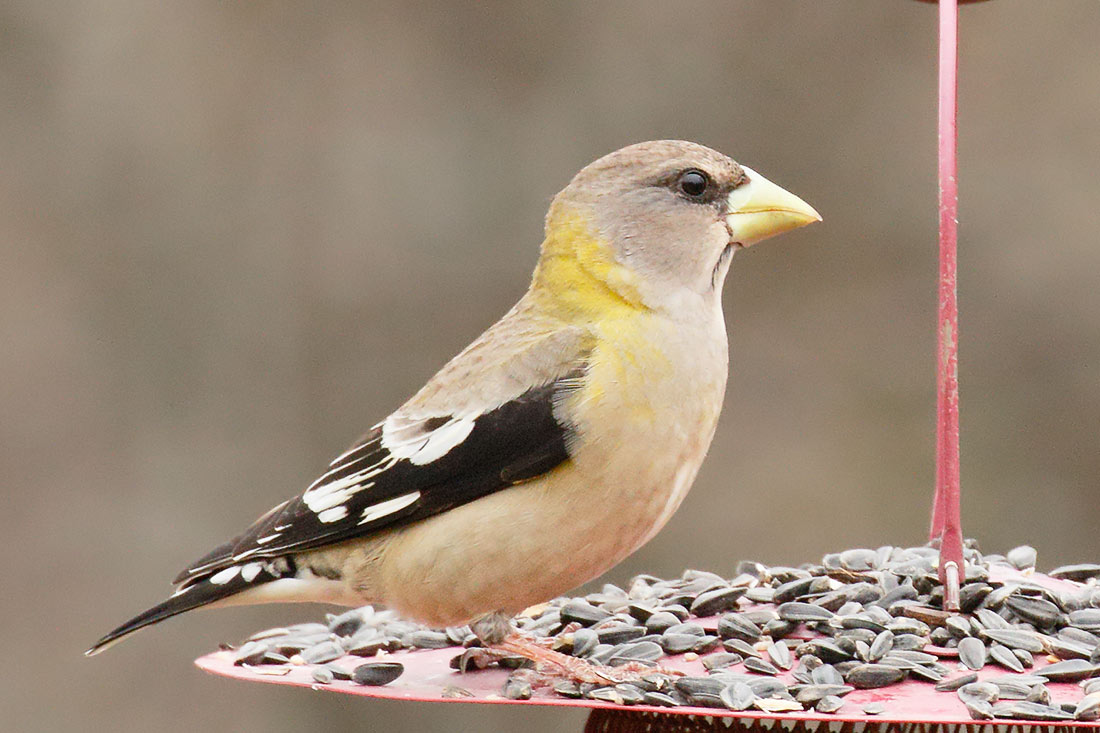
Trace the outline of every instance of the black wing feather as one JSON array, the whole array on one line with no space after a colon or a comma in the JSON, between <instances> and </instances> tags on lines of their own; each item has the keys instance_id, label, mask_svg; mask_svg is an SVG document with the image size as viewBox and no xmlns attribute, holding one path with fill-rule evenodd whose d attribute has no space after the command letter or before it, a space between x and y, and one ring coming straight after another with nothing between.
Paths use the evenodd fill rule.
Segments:
<instances>
[{"instance_id":1,"label":"black wing feather","mask_svg":"<svg viewBox=\"0 0 1100 733\"><path fill-rule=\"evenodd\" d=\"M529 391L477 417L467 437L439 458L421 465L404 458L396 460L382 444L382 426L376 427L358 445L343 455L308 491L314 491L379 465L385 469L369 478L370 488L360 488L343 502L347 515L338 521L323 523L301 495L269 511L234 541L221 545L175 578L177 583L204 576L241 561L277 556L336 543L415 522L549 472L568 459L573 427L558 419L555 408L564 396L578 387L581 370ZM363 512L376 504L418 491L419 499L398 511L361 524ZM451 416L428 417L422 424L427 432L445 425Z\"/></svg>"}]
</instances>

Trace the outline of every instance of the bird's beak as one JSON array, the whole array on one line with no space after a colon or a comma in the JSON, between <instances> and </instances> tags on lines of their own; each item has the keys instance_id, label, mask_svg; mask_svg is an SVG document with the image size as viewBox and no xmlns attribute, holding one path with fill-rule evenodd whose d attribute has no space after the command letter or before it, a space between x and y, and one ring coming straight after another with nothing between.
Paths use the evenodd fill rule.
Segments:
<instances>
[{"instance_id":1,"label":"bird's beak","mask_svg":"<svg viewBox=\"0 0 1100 733\"><path fill-rule=\"evenodd\" d=\"M817 211L800 198L771 182L748 167L743 167L748 179L729 194L726 220L730 231L732 241L746 247L770 237L822 220Z\"/></svg>"}]
</instances>

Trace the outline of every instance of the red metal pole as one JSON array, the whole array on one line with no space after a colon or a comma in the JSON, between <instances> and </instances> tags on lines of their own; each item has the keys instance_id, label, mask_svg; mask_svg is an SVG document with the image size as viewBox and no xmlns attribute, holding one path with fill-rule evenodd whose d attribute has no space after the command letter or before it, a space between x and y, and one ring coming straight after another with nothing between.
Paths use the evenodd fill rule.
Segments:
<instances>
[{"instance_id":1,"label":"red metal pole","mask_svg":"<svg viewBox=\"0 0 1100 733\"><path fill-rule=\"evenodd\" d=\"M957 170L957 52L958 10L957 0L939 0L939 108L938 125L939 179L939 268L937 390L937 440L936 489L930 538L941 540L939 575L945 586L945 605L951 610L958 610L958 586L964 570L960 510L958 392L958 362L957 259L958 193Z\"/></svg>"}]
</instances>

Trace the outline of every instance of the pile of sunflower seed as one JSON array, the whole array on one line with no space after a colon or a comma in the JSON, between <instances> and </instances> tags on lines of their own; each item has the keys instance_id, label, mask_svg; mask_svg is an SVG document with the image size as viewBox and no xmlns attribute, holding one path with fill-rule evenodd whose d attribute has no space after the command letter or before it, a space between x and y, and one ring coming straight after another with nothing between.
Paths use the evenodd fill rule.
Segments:
<instances>
[{"instance_id":1,"label":"pile of sunflower seed","mask_svg":"<svg viewBox=\"0 0 1100 733\"><path fill-rule=\"evenodd\" d=\"M938 551L932 547L857 549L826 555L819 564L769 567L755 562L740 562L732 579L694 569L671 581L641 574L624 589L610 584L583 597L560 598L526 611L514 622L523 633L545 640L552 649L604 667L633 669L630 682L604 684L563 682L553 685L555 694L627 705L688 706L734 710L839 712L848 693L913 680L926 682L942 693L956 694L974 719L998 718L1055 721L1100 719L1100 563L1060 567L1048 575L1075 583L1043 583L1033 576L1037 552L1026 545L1003 555L984 555L969 541L958 615L943 610L943 590L936 573ZM365 685L384 685L400 677L404 667L385 656L400 650L464 647L450 665L465 672L493 665L514 669L500 693L510 699L528 699L540 681L526 659L489 653L467 627L434 630L399 619L390 612L366 607L328 618L328 624L310 623L260 632L232 652L236 665L309 665L318 685L342 679ZM677 676L660 669L664 659L673 656L702 664L705 676ZM1047 682L1078 682L1083 695L1072 702L1052 702ZM443 690L443 697L472 696L470 692L454 685ZM338 661L349 656L379 659L348 667ZM887 712L882 702L862 707L868 716ZM1001 668L997 674L976 674L986 666Z\"/></svg>"}]
</instances>

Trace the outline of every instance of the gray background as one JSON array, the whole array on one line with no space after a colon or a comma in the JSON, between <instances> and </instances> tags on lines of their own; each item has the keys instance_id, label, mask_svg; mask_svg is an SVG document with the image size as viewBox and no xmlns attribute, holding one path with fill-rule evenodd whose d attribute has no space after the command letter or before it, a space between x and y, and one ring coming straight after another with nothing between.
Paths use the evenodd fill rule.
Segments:
<instances>
[{"instance_id":1,"label":"gray background","mask_svg":"<svg viewBox=\"0 0 1100 733\"><path fill-rule=\"evenodd\" d=\"M659 137L691 138L725 151L810 201L826 220L737 257L726 292L733 370L720 430L695 489L665 531L606 578L620 583L639 570L671 575L690 565L730 573L737 558L797 564L838 548L922 541L933 473L933 348L936 266L934 8L907 0L425 4L381 3L52 2L7 0L0 7L0 447L5 651L0 720L6 730L299 730L310 727L398 731L579 730L582 713L374 702L218 680L194 670L191 658L264 626L321 617L322 607L290 606L191 613L89 661L78 655L98 635L166 594L175 571L311 480L349 441L392 409L521 294L534 264L547 202L581 165L624 144ZM966 529L989 551L1034 543L1042 565L1100 559L1100 332L1100 52L1100 3L999 0L963 10L961 88L962 431Z\"/></svg>"}]
</instances>

